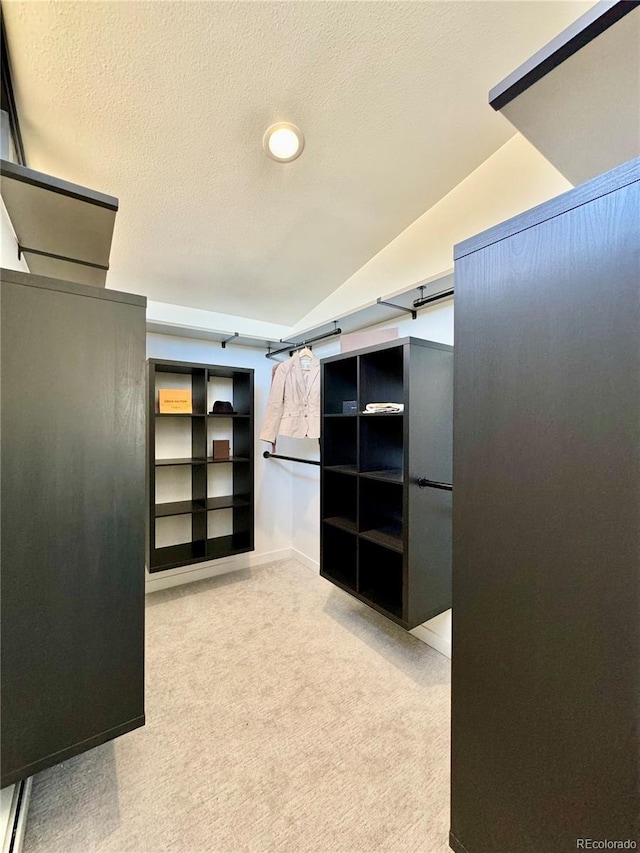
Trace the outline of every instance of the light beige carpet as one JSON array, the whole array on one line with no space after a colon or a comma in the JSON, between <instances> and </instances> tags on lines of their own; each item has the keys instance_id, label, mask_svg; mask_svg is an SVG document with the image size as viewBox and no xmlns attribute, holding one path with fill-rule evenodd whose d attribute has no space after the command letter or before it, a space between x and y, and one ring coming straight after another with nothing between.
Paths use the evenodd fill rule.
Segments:
<instances>
[{"instance_id":1,"label":"light beige carpet","mask_svg":"<svg viewBox=\"0 0 640 853\"><path fill-rule=\"evenodd\" d=\"M280 562L152 594L147 598L147 726L36 776L23 853L245 853L372 853L376 851L446 853L448 846L449 660L294 561Z\"/></svg>"}]
</instances>

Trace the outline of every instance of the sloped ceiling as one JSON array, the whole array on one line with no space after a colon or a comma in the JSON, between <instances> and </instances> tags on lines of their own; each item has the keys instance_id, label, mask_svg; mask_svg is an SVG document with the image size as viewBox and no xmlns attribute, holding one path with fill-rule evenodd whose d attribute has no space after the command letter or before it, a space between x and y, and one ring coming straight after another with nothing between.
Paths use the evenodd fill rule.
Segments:
<instances>
[{"instance_id":1,"label":"sloped ceiling","mask_svg":"<svg viewBox=\"0 0 640 853\"><path fill-rule=\"evenodd\" d=\"M514 127L486 104L489 89L593 4L589 2L304 2L90 2L4 0L3 7L28 166L118 197L120 201L107 286L146 295L153 300L289 324L306 314L510 138ZM293 121L305 131L306 147L301 159L285 165L270 160L261 149L264 130L275 121Z\"/></svg>"}]
</instances>

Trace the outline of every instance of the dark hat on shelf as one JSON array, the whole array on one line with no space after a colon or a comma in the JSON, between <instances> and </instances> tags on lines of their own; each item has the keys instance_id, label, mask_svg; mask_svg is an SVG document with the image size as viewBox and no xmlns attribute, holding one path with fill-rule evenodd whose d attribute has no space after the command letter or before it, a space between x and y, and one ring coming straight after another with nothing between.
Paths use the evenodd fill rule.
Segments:
<instances>
[{"instance_id":1,"label":"dark hat on shelf","mask_svg":"<svg viewBox=\"0 0 640 853\"><path fill-rule=\"evenodd\" d=\"M237 414L234 410L231 402L227 401L220 401L218 400L214 402L211 414Z\"/></svg>"}]
</instances>

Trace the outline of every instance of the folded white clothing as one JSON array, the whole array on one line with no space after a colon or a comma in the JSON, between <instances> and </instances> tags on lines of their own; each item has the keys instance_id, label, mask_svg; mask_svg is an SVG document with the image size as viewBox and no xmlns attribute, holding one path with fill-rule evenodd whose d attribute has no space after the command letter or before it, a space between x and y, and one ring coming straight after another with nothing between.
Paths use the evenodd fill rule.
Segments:
<instances>
[{"instance_id":1,"label":"folded white clothing","mask_svg":"<svg viewBox=\"0 0 640 853\"><path fill-rule=\"evenodd\" d=\"M381 403L375 402L377 403L370 403L365 406L365 413L399 413L404 411L404 404L391 402Z\"/></svg>"}]
</instances>

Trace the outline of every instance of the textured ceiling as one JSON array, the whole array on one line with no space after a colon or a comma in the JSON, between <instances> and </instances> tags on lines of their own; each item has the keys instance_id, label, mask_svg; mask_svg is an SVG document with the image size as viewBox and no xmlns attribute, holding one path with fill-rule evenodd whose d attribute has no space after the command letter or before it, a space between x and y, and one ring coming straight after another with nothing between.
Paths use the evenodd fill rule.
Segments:
<instances>
[{"instance_id":1,"label":"textured ceiling","mask_svg":"<svg viewBox=\"0 0 640 853\"><path fill-rule=\"evenodd\" d=\"M515 130L486 104L489 89L593 4L589 2L285 2L79 2L3 0L3 9L29 166L120 198L107 285L141 294L155 300L291 324L315 306L504 143ZM279 165L264 154L261 143L265 127L276 121L292 121L304 131L307 145L299 161Z\"/></svg>"}]
</instances>

